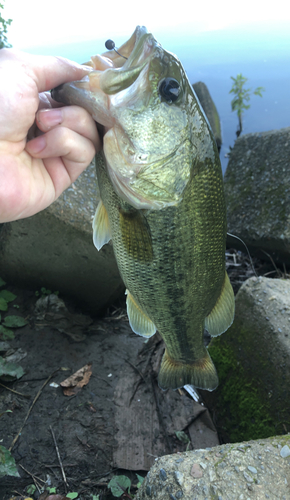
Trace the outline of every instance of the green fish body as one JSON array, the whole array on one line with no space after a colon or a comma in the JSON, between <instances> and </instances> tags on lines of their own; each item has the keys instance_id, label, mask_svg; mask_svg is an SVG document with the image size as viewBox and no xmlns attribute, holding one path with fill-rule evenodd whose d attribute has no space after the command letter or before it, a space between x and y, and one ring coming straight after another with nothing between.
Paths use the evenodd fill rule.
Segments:
<instances>
[{"instance_id":1,"label":"green fish body","mask_svg":"<svg viewBox=\"0 0 290 500\"><path fill-rule=\"evenodd\" d=\"M127 309L130 325L134 332L149 338L158 330L166 346L158 378L161 389L176 389L187 384L212 391L218 384L217 373L203 341L205 327L212 336L220 335L231 325L234 315L234 295L225 268L226 212L221 167L215 141L207 121L181 64L176 57L162 48L145 28L138 27L128 42L117 50L126 60L110 51L92 60L94 69L83 81L64 85L54 91L54 98L68 104L78 104L89 110L96 121L105 126L104 155L96 155L96 166L101 198L94 220L94 242L98 249L111 239L120 273L127 289Z\"/></svg>"}]
</instances>

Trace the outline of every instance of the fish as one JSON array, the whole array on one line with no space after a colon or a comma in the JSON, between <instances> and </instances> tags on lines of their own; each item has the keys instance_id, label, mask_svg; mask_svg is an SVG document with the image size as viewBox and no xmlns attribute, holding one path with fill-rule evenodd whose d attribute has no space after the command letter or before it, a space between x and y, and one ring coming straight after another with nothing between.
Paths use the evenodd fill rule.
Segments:
<instances>
[{"instance_id":1,"label":"fish","mask_svg":"<svg viewBox=\"0 0 290 500\"><path fill-rule=\"evenodd\" d=\"M213 338L225 332L233 322L235 305L234 294L225 267L226 223L226 211L221 164L212 131L181 63L175 55L165 50L145 27L138 26L129 40L115 51L111 50L91 58L89 72L81 81L65 83L52 91L52 98L65 104L80 105L88 111L103 130L103 153L96 156L96 166L100 197L93 223L93 241L98 250L111 240L120 274L126 287L126 303L130 327L137 334L149 339L158 330L166 346L158 376L158 383L161 389L177 389L187 385L212 391L218 386L218 375L204 342L205 329Z\"/></svg>"}]
</instances>

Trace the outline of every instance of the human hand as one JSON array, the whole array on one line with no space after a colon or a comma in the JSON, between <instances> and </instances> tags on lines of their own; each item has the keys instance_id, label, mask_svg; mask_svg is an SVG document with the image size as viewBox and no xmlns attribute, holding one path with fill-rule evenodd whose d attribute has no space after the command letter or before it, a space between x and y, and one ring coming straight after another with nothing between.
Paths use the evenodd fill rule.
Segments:
<instances>
[{"instance_id":1,"label":"human hand","mask_svg":"<svg viewBox=\"0 0 290 500\"><path fill-rule=\"evenodd\" d=\"M101 150L101 143L95 122L86 110L76 106L64 106L52 100L49 93L45 92L65 82L79 80L87 74L89 69L62 58L32 55L9 49L0 49L0 222L6 222L31 216L49 206L81 173L89 164L97 151Z\"/></svg>"}]
</instances>

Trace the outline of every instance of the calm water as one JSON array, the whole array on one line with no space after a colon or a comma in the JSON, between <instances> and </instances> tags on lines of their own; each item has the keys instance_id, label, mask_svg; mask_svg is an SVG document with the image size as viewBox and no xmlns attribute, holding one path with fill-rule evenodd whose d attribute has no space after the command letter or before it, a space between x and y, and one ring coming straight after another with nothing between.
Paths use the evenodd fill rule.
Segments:
<instances>
[{"instance_id":1,"label":"calm water","mask_svg":"<svg viewBox=\"0 0 290 500\"><path fill-rule=\"evenodd\" d=\"M244 128L243 133L258 132L281 128L290 126L290 27L285 25L256 28L252 27L247 30L224 30L201 33L195 35L191 33L180 33L154 32L154 36L166 49L175 53L183 64L191 82L203 81L207 85L218 110L222 124L223 144L221 152L221 161L224 172L227 164L225 155L236 139L235 133L238 123L236 114L232 113L230 103L233 95L229 93L232 83L231 77L241 73L248 78L247 87L254 89L258 86L263 86L265 90L262 98L253 95L250 102L251 108L245 112L243 122ZM91 55L106 51L103 39L55 46L41 47L28 50L33 53L59 55L66 57L81 63L88 60ZM115 38L117 48L127 40ZM114 38L113 33L108 33L108 38Z\"/></svg>"}]
</instances>

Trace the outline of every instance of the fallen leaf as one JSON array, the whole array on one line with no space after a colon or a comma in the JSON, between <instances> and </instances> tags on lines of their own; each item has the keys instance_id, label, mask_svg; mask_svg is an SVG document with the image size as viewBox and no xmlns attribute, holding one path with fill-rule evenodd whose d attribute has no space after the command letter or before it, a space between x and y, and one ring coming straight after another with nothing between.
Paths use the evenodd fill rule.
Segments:
<instances>
[{"instance_id":1,"label":"fallen leaf","mask_svg":"<svg viewBox=\"0 0 290 500\"><path fill-rule=\"evenodd\" d=\"M203 472L200 466L198 465L200 464L195 464L192 466L191 473L192 477L197 478L201 478L203 476Z\"/></svg>"},{"instance_id":2,"label":"fallen leaf","mask_svg":"<svg viewBox=\"0 0 290 500\"><path fill-rule=\"evenodd\" d=\"M67 396L71 396L77 394L84 385L87 385L92 374L92 363L89 363L69 377L59 384L63 387L63 393Z\"/></svg>"},{"instance_id":3,"label":"fallen leaf","mask_svg":"<svg viewBox=\"0 0 290 500\"><path fill-rule=\"evenodd\" d=\"M3 325L6 327L17 328L25 326L28 322L27 320L26 320L22 317L14 315L10 315L12 316L6 316L4 319Z\"/></svg>"},{"instance_id":4,"label":"fallen leaf","mask_svg":"<svg viewBox=\"0 0 290 500\"><path fill-rule=\"evenodd\" d=\"M18 379L22 377L24 373L24 371L21 366L15 363L10 363L0 356L0 377L4 380L9 381L16 378Z\"/></svg>"},{"instance_id":5,"label":"fallen leaf","mask_svg":"<svg viewBox=\"0 0 290 500\"><path fill-rule=\"evenodd\" d=\"M17 467L15 461L10 452L10 451L1 445L0 446L0 477L7 476L9 476L20 477L19 472L18 474Z\"/></svg>"}]
</instances>

